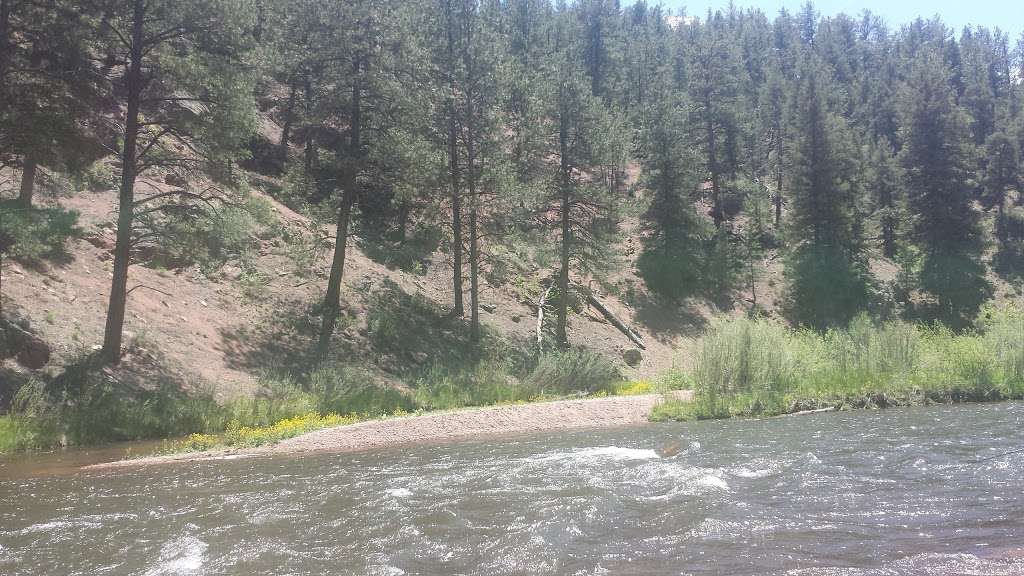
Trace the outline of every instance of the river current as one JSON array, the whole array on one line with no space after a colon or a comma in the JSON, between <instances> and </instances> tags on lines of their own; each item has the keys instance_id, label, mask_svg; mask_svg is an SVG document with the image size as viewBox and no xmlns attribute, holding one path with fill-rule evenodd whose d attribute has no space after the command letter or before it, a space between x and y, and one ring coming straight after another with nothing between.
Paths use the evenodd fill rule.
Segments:
<instances>
[{"instance_id":1,"label":"river current","mask_svg":"<svg viewBox=\"0 0 1024 576\"><path fill-rule=\"evenodd\" d=\"M35 471L0 460L0 575L174 574L532 575L681 574L840 576L944 575L1024 575L1024 454L1005 454L1024 447L1024 404L1004 403L825 414L770 419L672 424L514 436L350 454L258 457L101 472Z\"/></svg>"}]
</instances>

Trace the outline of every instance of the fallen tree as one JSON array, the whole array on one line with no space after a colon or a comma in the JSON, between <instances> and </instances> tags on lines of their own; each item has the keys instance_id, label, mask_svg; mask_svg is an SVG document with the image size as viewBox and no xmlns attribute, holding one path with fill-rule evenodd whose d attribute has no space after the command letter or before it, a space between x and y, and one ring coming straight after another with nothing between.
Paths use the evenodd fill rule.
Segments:
<instances>
[{"instance_id":1,"label":"fallen tree","mask_svg":"<svg viewBox=\"0 0 1024 576\"><path fill-rule=\"evenodd\" d=\"M640 335L621 320L613 313L590 292L588 290L587 295L587 301L589 305L597 309L607 320L624 334L637 346L642 350L646 350L646 347Z\"/></svg>"}]
</instances>

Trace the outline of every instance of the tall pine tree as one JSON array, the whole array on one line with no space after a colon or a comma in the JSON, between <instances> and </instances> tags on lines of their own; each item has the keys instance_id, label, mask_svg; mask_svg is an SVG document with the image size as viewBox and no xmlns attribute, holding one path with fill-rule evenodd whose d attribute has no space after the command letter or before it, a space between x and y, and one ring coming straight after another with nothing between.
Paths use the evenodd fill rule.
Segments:
<instances>
[{"instance_id":1,"label":"tall pine tree","mask_svg":"<svg viewBox=\"0 0 1024 576\"><path fill-rule=\"evenodd\" d=\"M985 267L980 258L983 240L978 213L973 205L969 177L971 162L970 141L971 135L966 114L957 106L950 70L943 62L943 57L932 50L922 50L913 62L901 96L903 123L901 131L903 146L900 155L909 203L915 214L912 235L921 256L917 273L919 289L934 299L934 316L953 324L963 324L970 320L980 305L991 293L991 287L985 277Z\"/></svg>"}]
</instances>

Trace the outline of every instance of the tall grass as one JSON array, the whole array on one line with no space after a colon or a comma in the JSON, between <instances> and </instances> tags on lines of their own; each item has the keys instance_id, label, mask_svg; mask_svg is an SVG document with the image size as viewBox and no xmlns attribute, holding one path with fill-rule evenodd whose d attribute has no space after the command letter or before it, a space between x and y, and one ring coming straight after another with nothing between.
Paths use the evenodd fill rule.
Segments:
<instances>
[{"instance_id":1,"label":"tall grass","mask_svg":"<svg viewBox=\"0 0 1024 576\"><path fill-rule=\"evenodd\" d=\"M404 387L367 370L339 364L327 364L299 378L283 375L268 375L261 379L262 394L219 402L211 390L182 391L176 380L155 376L156 386L146 389L113 383L89 357L73 365L55 382L30 381L17 392L8 415L0 417L0 452L145 439L190 437L181 446L187 449L209 445L215 440L235 445L264 441L313 427L421 410L451 409L613 391L622 378L612 363L597 354L583 350L547 353L531 359L501 357L429 366Z\"/></svg>"},{"instance_id":2,"label":"tall grass","mask_svg":"<svg viewBox=\"0 0 1024 576\"><path fill-rule=\"evenodd\" d=\"M513 362L507 359L498 359L462 366L447 366L435 365L416 382L415 402L423 409L448 409L469 406L475 406L614 392L622 377L616 366L604 357L585 349L571 349L564 351L552 351L524 361Z\"/></svg>"},{"instance_id":3,"label":"tall grass","mask_svg":"<svg viewBox=\"0 0 1024 576\"><path fill-rule=\"evenodd\" d=\"M147 439L178 437L194 433L220 433L232 426L267 427L279 421L317 411L317 401L313 395L299 390L278 387L259 397L245 397L219 403L212 391L202 390L185 393L176 385L166 381L153 390L129 390L108 382L92 382L77 391L63 390L58 397L41 381L32 381L18 390L8 415L0 417L0 452Z\"/></svg>"},{"instance_id":4,"label":"tall grass","mask_svg":"<svg viewBox=\"0 0 1024 576\"><path fill-rule=\"evenodd\" d=\"M713 324L698 350L694 375L697 401L691 406L668 404L658 410L653 418L715 418L737 415L772 414L825 406L848 406L863 407L936 402L982 401L1024 397L1024 313L1016 308L986 308L975 329L955 334L947 328L896 321L875 322L866 316L857 317L845 328L826 331L795 330L767 320L724 320Z\"/></svg>"}]
</instances>

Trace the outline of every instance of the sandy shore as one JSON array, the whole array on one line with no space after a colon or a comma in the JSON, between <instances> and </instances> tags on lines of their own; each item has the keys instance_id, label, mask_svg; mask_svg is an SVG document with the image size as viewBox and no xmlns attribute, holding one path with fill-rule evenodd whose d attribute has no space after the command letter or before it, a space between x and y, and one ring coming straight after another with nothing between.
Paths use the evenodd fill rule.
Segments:
<instances>
[{"instance_id":1,"label":"sandy shore","mask_svg":"<svg viewBox=\"0 0 1024 576\"><path fill-rule=\"evenodd\" d=\"M423 415L364 422L315 431L268 446L256 448L214 450L206 452L177 454L119 461L88 466L87 469L104 469L167 463L228 459L267 454L294 454L314 452L348 452L428 442L440 442L505 434L591 427L600 428L645 423L652 408L664 400L664 395L650 394L491 407L432 413ZM689 400L693 395L688 390L671 393L677 399Z\"/></svg>"}]
</instances>

